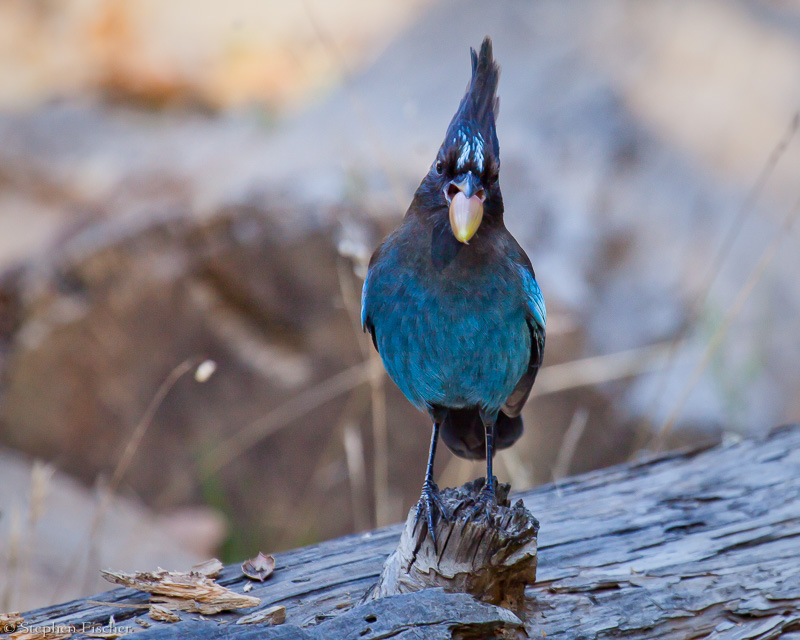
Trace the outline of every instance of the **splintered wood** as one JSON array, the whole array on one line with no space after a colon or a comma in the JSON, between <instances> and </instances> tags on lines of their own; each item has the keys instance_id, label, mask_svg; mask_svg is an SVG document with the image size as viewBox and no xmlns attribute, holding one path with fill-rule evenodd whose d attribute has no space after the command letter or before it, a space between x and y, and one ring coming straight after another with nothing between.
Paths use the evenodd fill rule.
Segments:
<instances>
[{"instance_id":1,"label":"splintered wood","mask_svg":"<svg viewBox=\"0 0 800 640\"><path fill-rule=\"evenodd\" d=\"M15 631L17 627L21 625L24 621L24 619L19 612L11 612L13 613L0 614L0 633L9 633Z\"/></svg>"},{"instance_id":2,"label":"splintered wood","mask_svg":"<svg viewBox=\"0 0 800 640\"><path fill-rule=\"evenodd\" d=\"M256 597L237 593L220 585L207 575L199 571L183 572L170 572L160 569L154 572L122 573L124 572L101 571L102 576L110 582L150 593L152 602L172 611L178 610L211 615L224 611L252 607L260 605L260 599Z\"/></svg>"},{"instance_id":3,"label":"splintered wood","mask_svg":"<svg viewBox=\"0 0 800 640\"><path fill-rule=\"evenodd\" d=\"M451 516L447 519L438 517L435 524L436 546L423 517L417 523L415 506L409 513L398 547L386 561L379 581L370 594L371 599L412 592L432 587L442 587L445 591L468 593L485 602L516 610L523 606L525 588L536 580L538 522L520 500L512 506L508 500L509 484L496 484L497 507L477 516L473 514L477 498L485 480L481 478L454 489L446 489L441 492L441 498Z\"/></svg>"},{"instance_id":4,"label":"splintered wood","mask_svg":"<svg viewBox=\"0 0 800 640\"><path fill-rule=\"evenodd\" d=\"M276 605L266 609L254 612L237 620L236 624L240 625L247 624L271 624L275 625L284 623L286 619L286 607L281 605Z\"/></svg>"},{"instance_id":5,"label":"splintered wood","mask_svg":"<svg viewBox=\"0 0 800 640\"><path fill-rule=\"evenodd\" d=\"M148 615L153 621L172 623L179 622L181 618L177 613L163 606L155 604L152 604L149 609Z\"/></svg>"}]
</instances>

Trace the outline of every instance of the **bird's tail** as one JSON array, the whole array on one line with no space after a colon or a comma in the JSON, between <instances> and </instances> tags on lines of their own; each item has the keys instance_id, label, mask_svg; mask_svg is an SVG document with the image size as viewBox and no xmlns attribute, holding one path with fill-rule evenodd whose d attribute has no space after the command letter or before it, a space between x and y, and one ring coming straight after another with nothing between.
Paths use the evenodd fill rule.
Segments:
<instances>
[{"instance_id":1,"label":"bird's tail","mask_svg":"<svg viewBox=\"0 0 800 640\"><path fill-rule=\"evenodd\" d=\"M450 450L460 457L470 459L486 459L486 450L485 431L478 409L474 408L466 409L449 409L440 429L442 439ZM523 424L521 416L509 417L500 410L495 426L495 451L507 448L514 444L521 436L523 431Z\"/></svg>"}]
</instances>

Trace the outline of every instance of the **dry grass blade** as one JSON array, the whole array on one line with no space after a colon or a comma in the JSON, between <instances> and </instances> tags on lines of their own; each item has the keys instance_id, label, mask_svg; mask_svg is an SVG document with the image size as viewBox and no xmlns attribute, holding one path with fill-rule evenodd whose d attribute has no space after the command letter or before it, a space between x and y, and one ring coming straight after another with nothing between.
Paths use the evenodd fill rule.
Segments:
<instances>
[{"instance_id":1,"label":"dry grass blade","mask_svg":"<svg viewBox=\"0 0 800 640\"><path fill-rule=\"evenodd\" d=\"M365 359L373 368L369 380L371 396L372 425L374 449L373 495L376 526L385 526L394 520L390 493L389 472L389 443L384 370L379 355L363 337L360 318L360 296L355 293L352 272L344 269L340 261L337 265L340 288L346 309L356 332L356 338ZM361 517L363 513L356 517Z\"/></svg>"},{"instance_id":2,"label":"dry grass blade","mask_svg":"<svg viewBox=\"0 0 800 640\"><path fill-rule=\"evenodd\" d=\"M117 464L109 486L109 492L114 493L119 486L130 465L143 437L149 428L156 413L166 397L180 378L197 366L203 360L195 357L186 360L173 369L160 386L148 406L143 416L135 428Z\"/></svg>"},{"instance_id":3,"label":"dry grass blade","mask_svg":"<svg viewBox=\"0 0 800 640\"><path fill-rule=\"evenodd\" d=\"M733 220L706 277L700 298L695 306L693 315L695 320L704 306L711 288L714 283L736 240L744 227L744 222L753 210L769 179L778 163L788 148L800 127L800 111L793 116L784 134L772 151L766 161L758 177Z\"/></svg>"},{"instance_id":4,"label":"dry grass blade","mask_svg":"<svg viewBox=\"0 0 800 640\"><path fill-rule=\"evenodd\" d=\"M583 386L589 386L646 373L664 366L666 357L671 347L671 341L611 354L591 357L548 366L542 369L532 390L531 396L540 396Z\"/></svg>"},{"instance_id":5,"label":"dry grass blade","mask_svg":"<svg viewBox=\"0 0 800 640\"><path fill-rule=\"evenodd\" d=\"M35 546L37 525L45 510L45 505L52 477L56 468L37 459L33 465L31 473L29 505L24 542L20 551L21 555L20 564L21 574L18 581L17 598L21 606L25 602L30 591L31 569L31 559Z\"/></svg>"},{"instance_id":6,"label":"dry grass blade","mask_svg":"<svg viewBox=\"0 0 800 640\"><path fill-rule=\"evenodd\" d=\"M555 480L559 480L568 475L577 446L582 436L588 421L589 411L584 408L579 408L575 412L568 428L564 435L553 470L553 476Z\"/></svg>"},{"instance_id":7,"label":"dry grass blade","mask_svg":"<svg viewBox=\"0 0 800 640\"><path fill-rule=\"evenodd\" d=\"M262 418L249 424L218 446L204 458L202 472L210 476L266 437L294 423L297 419L338 396L351 390L364 383L371 382L374 436L376 440L375 485L376 507L382 510L375 516L378 524L391 522L391 502L388 489L388 440L385 399L382 387L385 378L379 357L375 353L369 360L340 372L282 404ZM669 342L618 353L582 359L543 368L531 396L538 396L638 375L663 367L663 358L669 347ZM382 456L377 455L379 450L387 452Z\"/></svg>"},{"instance_id":8,"label":"dry grass blade","mask_svg":"<svg viewBox=\"0 0 800 640\"><path fill-rule=\"evenodd\" d=\"M706 274L698 296L690 310L688 320L675 337L668 355L664 372L654 390L650 415L654 415L656 404L666 390L668 378L666 371L671 368L678 353L680 345L697 322L705 306L713 286L736 241L744 226L746 220L753 210L767 183L800 127L800 111L793 116L786 131L768 157L756 181L751 188L741 207L734 218Z\"/></svg>"},{"instance_id":9,"label":"dry grass blade","mask_svg":"<svg viewBox=\"0 0 800 640\"><path fill-rule=\"evenodd\" d=\"M331 485L326 478L330 469L337 464L341 456L340 445L340 429L349 422L357 423L366 409L369 399L368 388L355 388L348 393L345 403L334 426L326 430L318 442L315 458L314 469L297 492L297 498L292 501L297 506L284 515L285 517L274 523L280 532L275 545L281 547L296 546L298 530L302 530L310 520L315 518L323 504L329 500L331 491L335 491L335 485Z\"/></svg>"},{"instance_id":10,"label":"dry grass blade","mask_svg":"<svg viewBox=\"0 0 800 640\"><path fill-rule=\"evenodd\" d=\"M800 213L800 198L787 215L772 241L762 254L759 260L750 273L724 318L711 337L701 358L697 363L678 397L678 399L669 415L654 437L654 449L659 452L664 446L666 439L680 416L692 392L722 343L733 322L738 316L750 295L774 259L783 241L789 234Z\"/></svg>"},{"instance_id":11,"label":"dry grass blade","mask_svg":"<svg viewBox=\"0 0 800 640\"><path fill-rule=\"evenodd\" d=\"M347 423L342 428L342 438L351 490L351 502L355 531L363 531L369 527L369 514L367 510L367 484L363 440L357 424Z\"/></svg>"},{"instance_id":12,"label":"dry grass blade","mask_svg":"<svg viewBox=\"0 0 800 640\"><path fill-rule=\"evenodd\" d=\"M260 598L237 593L218 584L212 579L198 572L170 572L160 569L154 572L123 573L105 570L101 571L103 578L110 582L149 593L153 596L153 601L171 610L180 610L210 615L228 610L253 607L260 604Z\"/></svg>"},{"instance_id":13,"label":"dry grass blade","mask_svg":"<svg viewBox=\"0 0 800 640\"><path fill-rule=\"evenodd\" d=\"M389 524L393 521L392 504L389 488L389 451L387 414L385 390L385 379L383 366L380 358L376 351L371 357L369 363L373 374L369 377L372 401L372 417L374 448L374 491L376 526L381 527Z\"/></svg>"},{"instance_id":14,"label":"dry grass blade","mask_svg":"<svg viewBox=\"0 0 800 640\"><path fill-rule=\"evenodd\" d=\"M175 385L184 375L203 362L203 358L194 357L184 361L174 368L159 387L141 419L134 429L119 459L110 482L101 495L100 501L94 515L89 529L88 558L84 580L84 591L88 591L93 575L93 567L99 566L98 557L98 540L104 517L111 503L113 497L129 468L143 437L149 428L156 413L166 397ZM57 585L53 600L57 600L57 595L67 579L72 579L79 559L77 554L65 572L61 582Z\"/></svg>"},{"instance_id":15,"label":"dry grass blade","mask_svg":"<svg viewBox=\"0 0 800 640\"><path fill-rule=\"evenodd\" d=\"M87 599L83 602L90 605L100 606L104 606L112 608L133 609L146 609L150 606L146 604L133 604L118 602L111 602Z\"/></svg>"},{"instance_id":16,"label":"dry grass blade","mask_svg":"<svg viewBox=\"0 0 800 640\"><path fill-rule=\"evenodd\" d=\"M344 393L368 381L372 375L370 362L356 365L338 373L292 398L261 418L249 424L216 447L204 458L202 469L207 476L218 471L261 440L294 422L295 420Z\"/></svg>"},{"instance_id":17,"label":"dry grass blade","mask_svg":"<svg viewBox=\"0 0 800 640\"><path fill-rule=\"evenodd\" d=\"M516 492L526 490L534 486L533 469L532 465L525 463L521 458L518 450L512 447L498 452L495 460L504 468Z\"/></svg>"},{"instance_id":18,"label":"dry grass blade","mask_svg":"<svg viewBox=\"0 0 800 640\"><path fill-rule=\"evenodd\" d=\"M22 555L23 537L23 533L22 516L14 505L11 510L10 514L2 514L9 519L9 531L7 540L6 565L6 583L0 601L0 607L4 610L9 610L12 606L12 599L16 598L16 591L15 586L19 578L20 555Z\"/></svg>"}]
</instances>

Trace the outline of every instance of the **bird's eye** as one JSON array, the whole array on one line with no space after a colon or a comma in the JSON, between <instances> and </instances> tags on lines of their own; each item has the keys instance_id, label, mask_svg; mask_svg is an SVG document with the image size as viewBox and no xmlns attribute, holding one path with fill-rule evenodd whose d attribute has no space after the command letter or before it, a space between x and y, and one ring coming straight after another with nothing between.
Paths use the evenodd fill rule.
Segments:
<instances>
[{"instance_id":1,"label":"bird's eye","mask_svg":"<svg viewBox=\"0 0 800 640\"><path fill-rule=\"evenodd\" d=\"M438 160L435 165L435 169L437 173L438 174L442 174L443 168L443 162L440 160Z\"/></svg>"}]
</instances>

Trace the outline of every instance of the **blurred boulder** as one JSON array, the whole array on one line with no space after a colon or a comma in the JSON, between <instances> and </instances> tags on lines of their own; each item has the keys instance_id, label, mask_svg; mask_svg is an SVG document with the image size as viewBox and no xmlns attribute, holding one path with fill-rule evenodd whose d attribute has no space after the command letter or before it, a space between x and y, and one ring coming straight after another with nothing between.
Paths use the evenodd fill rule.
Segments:
<instances>
[{"instance_id":1,"label":"blurred boulder","mask_svg":"<svg viewBox=\"0 0 800 640\"><path fill-rule=\"evenodd\" d=\"M0 106L17 108L40 104L54 98L96 91L116 101L134 102L149 108L179 103L205 108L261 106L275 112L301 104L328 88L346 69L366 65L390 38L403 29L427 0L412 0L404 2L343 0L334 4L323 2L288 3L277 0L231 0L224 2L181 0L165 3L154 0L66 0L56 3L21 0L6 0L0 4L0 75L5 80L0 87ZM337 57L332 57L328 46L319 33L336 33Z\"/></svg>"},{"instance_id":2,"label":"blurred boulder","mask_svg":"<svg viewBox=\"0 0 800 640\"><path fill-rule=\"evenodd\" d=\"M502 68L499 129L507 223L531 257L552 314L545 365L589 355L609 354L687 335L668 374L657 373L533 399L525 411L527 431L507 466L534 482L549 481L568 426L579 408L590 412L567 470L577 471L619 461L634 453L644 437L671 412L711 336L797 196L792 172L800 147L794 139L752 206L738 216L758 173L788 128L800 99L797 82L769 92L748 92L748 78L793 78L800 55L795 8L742 2L603 3L511 2L499 7L476 1L435 3L366 70L333 91L325 100L271 124L244 112L211 115L179 109L148 111L92 100L49 104L29 113L0 115L1 214L15 216L18 209L41 221L41 234L27 241L24 263L0 285L0 306L11 311L1 324L0 430L3 442L50 458L88 480L100 469L109 470L159 385L180 361L201 354L220 363L217 374L205 385L182 379L157 415L127 481L154 506L204 502L221 506L241 518L239 530L281 546L340 534L354 526L340 435L343 422L356 422L370 457L369 391L362 387L306 413L211 476L196 465L227 437L364 358L368 348L357 328L358 281L340 252L363 257L398 220L433 157L469 74L467 50L490 33ZM719 436L722 428L754 430L796 418L800 371L792 350L800 295L795 282L800 258L786 242L679 415L677 442ZM393 490L407 503L418 493L430 426L388 385ZM729 237L735 240L698 319L694 311L718 252ZM745 69L740 56L718 55L709 33L720 33L725 52L749 52ZM706 83L727 100L701 100Z\"/></svg>"}]
</instances>

